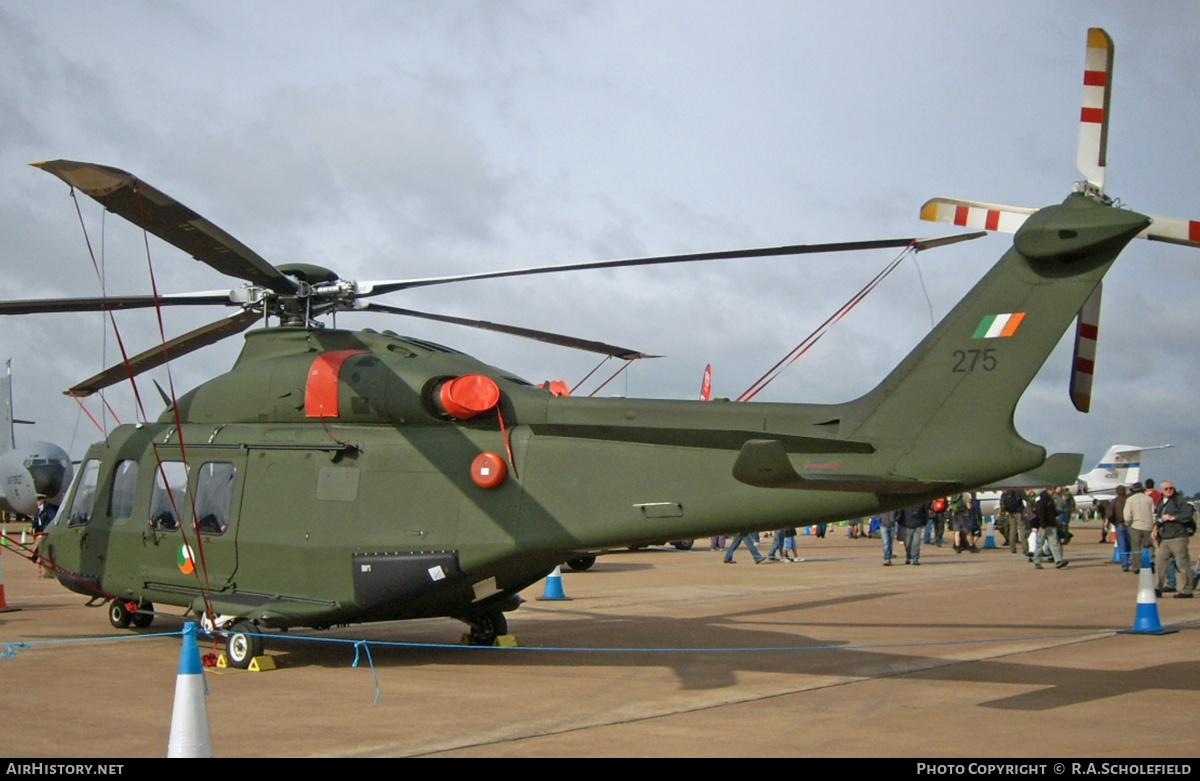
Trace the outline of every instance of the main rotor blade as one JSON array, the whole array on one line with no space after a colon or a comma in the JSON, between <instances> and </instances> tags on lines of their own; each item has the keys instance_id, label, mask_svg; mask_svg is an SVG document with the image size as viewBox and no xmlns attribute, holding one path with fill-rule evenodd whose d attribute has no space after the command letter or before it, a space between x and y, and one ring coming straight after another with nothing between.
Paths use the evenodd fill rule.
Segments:
<instances>
[{"instance_id":1,"label":"main rotor blade","mask_svg":"<svg viewBox=\"0 0 1200 781\"><path fill-rule=\"evenodd\" d=\"M65 395L76 397L85 397L121 381L159 366L179 357L243 331L263 316L249 309L229 318L206 325L152 348L129 359L129 367L123 361L65 391Z\"/></svg>"},{"instance_id":2,"label":"main rotor blade","mask_svg":"<svg viewBox=\"0 0 1200 781\"><path fill-rule=\"evenodd\" d=\"M583 270L730 259L741 259L905 247L916 244L917 248L937 246L938 239L919 239L910 237L892 239L770 247L645 257L530 268L408 280L382 281L359 283L359 297L379 295L411 288L474 280L535 275ZM970 234L949 239L964 240L978 237Z\"/></svg>"},{"instance_id":3,"label":"main rotor blade","mask_svg":"<svg viewBox=\"0 0 1200 781\"><path fill-rule=\"evenodd\" d=\"M8 301L0 302L0 315L12 315L36 313L79 312L151 308L157 305L173 306L234 305L228 291L207 291L193 293L164 295L157 298L143 295L136 296L91 297Z\"/></svg>"},{"instance_id":4,"label":"main rotor blade","mask_svg":"<svg viewBox=\"0 0 1200 781\"><path fill-rule=\"evenodd\" d=\"M468 319L430 313L380 304L372 303L357 311L375 311L420 318L488 330L562 346L630 360L642 358L655 358L663 356L647 354L634 350L554 333L478 320Z\"/></svg>"},{"instance_id":5,"label":"main rotor blade","mask_svg":"<svg viewBox=\"0 0 1200 781\"><path fill-rule=\"evenodd\" d=\"M282 294L292 294L299 290L298 284L232 236L171 197L120 169L95 164L63 160L54 160L31 164L54 175L98 201L108 209L223 273Z\"/></svg>"}]
</instances>

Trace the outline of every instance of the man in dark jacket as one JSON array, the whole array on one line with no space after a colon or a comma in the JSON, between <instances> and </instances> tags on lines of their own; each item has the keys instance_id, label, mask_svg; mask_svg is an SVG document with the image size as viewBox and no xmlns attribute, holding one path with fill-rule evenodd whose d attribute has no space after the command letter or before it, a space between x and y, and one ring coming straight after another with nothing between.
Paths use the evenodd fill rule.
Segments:
<instances>
[{"instance_id":1,"label":"man in dark jacket","mask_svg":"<svg viewBox=\"0 0 1200 781\"><path fill-rule=\"evenodd\" d=\"M921 504L894 512L895 521L899 527L906 554L905 564L919 565L923 531L929 518L928 504Z\"/></svg>"},{"instance_id":2,"label":"man in dark jacket","mask_svg":"<svg viewBox=\"0 0 1200 781\"><path fill-rule=\"evenodd\" d=\"M1164 498L1158 510L1154 534L1159 543L1155 566L1156 588L1160 593L1165 586L1168 566L1173 559L1180 575L1178 598L1193 598L1193 580L1187 540L1195 530L1194 512L1190 503L1180 496L1171 482L1163 482L1162 487Z\"/></svg>"},{"instance_id":3,"label":"man in dark jacket","mask_svg":"<svg viewBox=\"0 0 1200 781\"><path fill-rule=\"evenodd\" d=\"M1011 489L1003 492L1000 499L1001 530L1005 538L1005 543L1013 554L1017 553L1019 548L1024 548L1027 533L1023 533L1023 514L1025 507L1025 495L1021 490Z\"/></svg>"},{"instance_id":4,"label":"man in dark jacket","mask_svg":"<svg viewBox=\"0 0 1200 781\"><path fill-rule=\"evenodd\" d=\"M1052 495L1048 490L1042 490L1034 506L1034 516L1030 524L1037 532L1033 559L1037 569L1043 569L1042 560L1045 552L1058 569L1065 567L1068 563L1063 557L1061 545L1058 538L1058 528L1059 512Z\"/></svg>"}]
</instances>

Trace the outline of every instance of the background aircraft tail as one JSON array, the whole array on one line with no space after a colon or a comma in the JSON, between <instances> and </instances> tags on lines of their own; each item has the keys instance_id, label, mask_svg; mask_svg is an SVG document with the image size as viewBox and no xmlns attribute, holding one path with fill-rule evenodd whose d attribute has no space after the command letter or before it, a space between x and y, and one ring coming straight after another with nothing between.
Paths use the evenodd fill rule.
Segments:
<instances>
[{"instance_id":1,"label":"background aircraft tail","mask_svg":"<svg viewBox=\"0 0 1200 781\"><path fill-rule=\"evenodd\" d=\"M1112 445L1092 471L1080 475L1078 483L1078 493L1101 493L1114 491L1117 485L1130 485L1141 480L1140 469L1142 454L1147 451L1169 448L1173 446L1168 444L1150 447L1142 447L1126 445Z\"/></svg>"},{"instance_id":2,"label":"background aircraft tail","mask_svg":"<svg viewBox=\"0 0 1200 781\"><path fill-rule=\"evenodd\" d=\"M11 358L6 361L5 373L0 377L0 454L7 452L15 447L14 422L12 400L11 367Z\"/></svg>"}]
</instances>

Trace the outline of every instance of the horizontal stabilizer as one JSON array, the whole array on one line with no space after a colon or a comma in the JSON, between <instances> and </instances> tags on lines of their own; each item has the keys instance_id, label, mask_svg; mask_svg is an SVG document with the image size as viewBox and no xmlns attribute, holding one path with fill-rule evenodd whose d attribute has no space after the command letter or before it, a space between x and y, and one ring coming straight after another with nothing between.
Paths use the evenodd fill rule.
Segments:
<instances>
[{"instance_id":1,"label":"horizontal stabilizer","mask_svg":"<svg viewBox=\"0 0 1200 781\"><path fill-rule=\"evenodd\" d=\"M1025 489L1071 485L1075 483L1081 471L1084 455L1080 453L1057 453L1048 457L1041 466L987 486L984 490L998 490Z\"/></svg>"},{"instance_id":2,"label":"horizontal stabilizer","mask_svg":"<svg viewBox=\"0 0 1200 781\"><path fill-rule=\"evenodd\" d=\"M744 444L733 468L733 475L738 481L755 487L886 494L915 494L937 491L949 493L956 484L945 482L933 482L901 479L891 476L832 474L799 475L792 466L782 443L777 440L751 440Z\"/></svg>"}]
</instances>

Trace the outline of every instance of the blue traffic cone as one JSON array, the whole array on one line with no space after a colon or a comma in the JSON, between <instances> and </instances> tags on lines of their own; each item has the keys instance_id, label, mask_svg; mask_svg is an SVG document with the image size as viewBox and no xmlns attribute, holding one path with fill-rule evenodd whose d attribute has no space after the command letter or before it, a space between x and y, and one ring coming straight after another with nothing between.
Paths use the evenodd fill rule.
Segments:
<instances>
[{"instance_id":1,"label":"blue traffic cone","mask_svg":"<svg viewBox=\"0 0 1200 781\"><path fill-rule=\"evenodd\" d=\"M1119 631L1122 633L1133 633L1162 635L1176 632L1178 630L1164 630L1160 621L1152 571L1147 565L1139 571L1139 583L1135 624L1131 629Z\"/></svg>"},{"instance_id":2,"label":"blue traffic cone","mask_svg":"<svg viewBox=\"0 0 1200 781\"><path fill-rule=\"evenodd\" d=\"M984 548L987 549L994 549L998 547L995 541L995 523L989 515L989 520L986 538Z\"/></svg>"},{"instance_id":3,"label":"blue traffic cone","mask_svg":"<svg viewBox=\"0 0 1200 781\"><path fill-rule=\"evenodd\" d=\"M206 703L206 683L198 644L196 624L190 622L184 625L179 671L177 678L168 749L168 758L213 758L213 754Z\"/></svg>"},{"instance_id":4,"label":"blue traffic cone","mask_svg":"<svg viewBox=\"0 0 1200 781\"><path fill-rule=\"evenodd\" d=\"M561 567L556 566L552 573L546 579L543 596L537 598L540 601L555 600L568 600L572 599L565 595L562 583Z\"/></svg>"}]
</instances>

